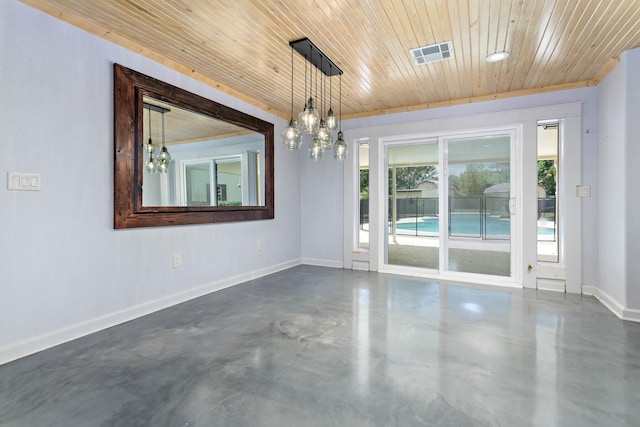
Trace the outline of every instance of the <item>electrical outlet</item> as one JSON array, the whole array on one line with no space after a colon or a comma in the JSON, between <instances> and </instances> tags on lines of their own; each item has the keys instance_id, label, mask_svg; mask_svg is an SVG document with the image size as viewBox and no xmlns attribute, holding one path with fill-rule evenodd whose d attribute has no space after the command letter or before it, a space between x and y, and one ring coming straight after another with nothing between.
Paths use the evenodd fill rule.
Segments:
<instances>
[{"instance_id":1,"label":"electrical outlet","mask_svg":"<svg viewBox=\"0 0 640 427\"><path fill-rule=\"evenodd\" d=\"M262 242L261 240L257 240L256 245L256 249L259 251L261 251L263 247Z\"/></svg>"},{"instance_id":2,"label":"electrical outlet","mask_svg":"<svg viewBox=\"0 0 640 427\"><path fill-rule=\"evenodd\" d=\"M172 256L172 266L173 268L177 268L181 267L182 263L181 256L180 254L176 254Z\"/></svg>"}]
</instances>

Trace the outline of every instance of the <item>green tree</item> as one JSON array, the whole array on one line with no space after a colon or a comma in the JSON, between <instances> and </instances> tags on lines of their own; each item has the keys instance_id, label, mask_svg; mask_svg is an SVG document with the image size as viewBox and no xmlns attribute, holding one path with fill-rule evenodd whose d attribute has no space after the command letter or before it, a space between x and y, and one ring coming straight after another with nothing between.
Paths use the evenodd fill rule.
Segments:
<instances>
[{"instance_id":1,"label":"green tree","mask_svg":"<svg viewBox=\"0 0 640 427\"><path fill-rule=\"evenodd\" d=\"M454 185L458 193L464 195L482 195L487 188L496 184L510 182L510 167L509 162L500 162L491 164L481 163L475 163L467 164L465 170L458 176L454 175L450 176L450 180Z\"/></svg>"},{"instance_id":2,"label":"green tree","mask_svg":"<svg viewBox=\"0 0 640 427\"><path fill-rule=\"evenodd\" d=\"M484 164L468 164L463 172L459 176L454 175L450 176L450 180L459 194L466 195L481 195L485 189L490 186L489 182L491 177L491 174L489 170L485 168Z\"/></svg>"},{"instance_id":3,"label":"green tree","mask_svg":"<svg viewBox=\"0 0 640 427\"><path fill-rule=\"evenodd\" d=\"M555 165L553 160L539 160L537 164L538 180L538 185L544 188L546 192L547 196L555 196L556 192L556 183L557 173Z\"/></svg>"},{"instance_id":4,"label":"green tree","mask_svg":"<svg viewBox=\"0 0 640 427\"><path fill-rule=\"evenodd\" d=\"M437 167L430 165L423 166L396 167L396 190L407 190L416 189L418 184L424 181L438 179L438 174ZM392 172L390 169L389 176L389 186L391 189L392 177Z\"/></svg>"},{"instance_id":5,"label":"green tree","mask_svg":"<svg viewBox=\"0 0 640 427\"><path fill-rule=\"evenodd\" d=\"M369 169L360 169L359 173L360 177L360 199L363 200L368 200L369 198Z\"/></svg>"},{"instance_id":6,"label":"green tree","mask_svg":"<svg viewBox=\"0 0 640 427\"><path fill-rule=\"evenodd\" d=\"M491 164L490 168L495 177L495 184L500 183L505 183L510 182L511 178L510 177L510 162L499 162Z\"/></svg>"},{"instance_id":7,"label":"green tree","mask_svg":"<svg viewBox=\"0 0 640 427\"><path fill-rule=\"evenodd\" d=\"M431 179L438 179L438 174L437 167L430 165L424 166L400 167L396 168L396 180L397 190L406 190L415 189L420 182ZM365 200L369 199L369 169L361 169L359 174L360 182L360 199ZM392 176L391 169L389 172L389 188L391 188Z\"/></svg>"}]
</instances>

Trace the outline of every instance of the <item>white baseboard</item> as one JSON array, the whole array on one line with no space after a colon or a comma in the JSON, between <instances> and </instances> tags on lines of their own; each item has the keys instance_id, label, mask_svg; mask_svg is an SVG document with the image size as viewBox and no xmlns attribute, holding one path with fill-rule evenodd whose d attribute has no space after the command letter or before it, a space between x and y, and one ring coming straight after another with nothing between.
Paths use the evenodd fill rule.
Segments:
<instances>
[{"instance_id":1,"label":"white baseboard","mask_svg":"<svg viewBox=\"0 0 640 427\"><path fill-rule=\"evenodd\" d=\"M131 307L83 322L28 339L0 349L0 365L38 352L93 333L149 314L235 285L296 266L301 264L301 259L294 260L227 278Z\"/></svg>"},{"instance_id":2,"label":"white baseboard","mask_svg":"<svg viewBox=\"0 0 640 427\"><path fill-rule=\"evenodd\" d=\"M625 320L636 322L640 322L640 310L634 309L624 309L622 319Z\"/></svg>"},{"instance_id":3,"label":"white baseboard","mask_svg":"<svg viewBox=\"0 0 640 427\"><path fill-rule=\"evenodd\" d=\"M352 260L352 269L354 270L365 271L369 271L370 269L370 265L368 261L364 261Z\"/></svg>"},{"instance_id":4,"label":"white baseboard","mask_svg":"<svg viewBox=\"0 0 640 427\"><path fill-rule=\"evenodd\" d=\"M622 304L621 304L615 299L607 293L598 288L595 288L595 293L594 291L593 296L601 302L601 303L618 317L622 319L623 317L624 308Z\"/></svg>"},{"instance_id":5,"label":"white baseboard","mask_svg":"<svg viewBox=\"0 0 640 427\"><path fill-rule=\"evenodd\" d=\"M559 292L565 292L566 288L566 282L567 281L563 280L544 278L537 278L537 289L542 290L554 291Z\"/></svg>"},{"instance_id":6,"label":"white baseboard","mask_svg":"<svg viewBox=\"0 0 640 427\"><path fill-rule=\"evenodd\" d=\"M337 268L343 268L344 264L342 261L328 260L322 259L302 258L302 264L309 265L326 267Z\"/></svg>"},{"instance_id":7,"label":"white baseboard","mask_svg":"<svg viewBox=\"0 0 640 427\"><path fill-rule=\"evenodd\" d=\"M640 322L640 310L626 308L614 298L607 293L594 286L582 286L582 294L593 296L620 319L635 322Z\"/></svg>"}]
</instances>

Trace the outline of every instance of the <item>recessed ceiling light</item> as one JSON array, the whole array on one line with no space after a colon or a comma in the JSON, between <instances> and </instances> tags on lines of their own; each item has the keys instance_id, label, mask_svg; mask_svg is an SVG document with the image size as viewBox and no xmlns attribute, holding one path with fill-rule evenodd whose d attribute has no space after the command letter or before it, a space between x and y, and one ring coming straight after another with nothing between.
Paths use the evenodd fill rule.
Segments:
<instances>
[{"instance_id":1,"label":"recessed ceiling light","mask_svg":"<svg viewBox=\"0 0 640 427\"><path fill-rule=\"evenodd\" d=\"M486 58L486 62L497 62L502 61L508 58L510 53L502 51L504 52L499 52L493 53L487 56Z\"/></svg>"}]
</instances>

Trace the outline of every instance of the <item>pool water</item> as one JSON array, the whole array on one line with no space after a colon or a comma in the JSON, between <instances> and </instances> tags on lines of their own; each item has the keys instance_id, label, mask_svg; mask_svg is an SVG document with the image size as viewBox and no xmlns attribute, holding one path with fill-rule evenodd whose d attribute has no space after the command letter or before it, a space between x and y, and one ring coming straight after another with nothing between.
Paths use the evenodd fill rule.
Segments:
<instances>
[{"instance_id":1,"label":"pool water","mask_svg":"<svg viewBox=\"0 0 640 427\"><path fill-rule=\"evenodd\" d=\"M455 236L465 236L480 237L482 229L481 218L480 214L474 213L456 213L451 215L450 226L451 230L450 235ZM485 232L487 237L492 236L504 238L510 236L510 219L486 215ZM417 225L415 222L397 222L397 229L429 233L438 233L439 229L439 217L418 219ZM554 229L550 228L538 227L538 235L553 235Z\"/></svg>"}]
</instances>

